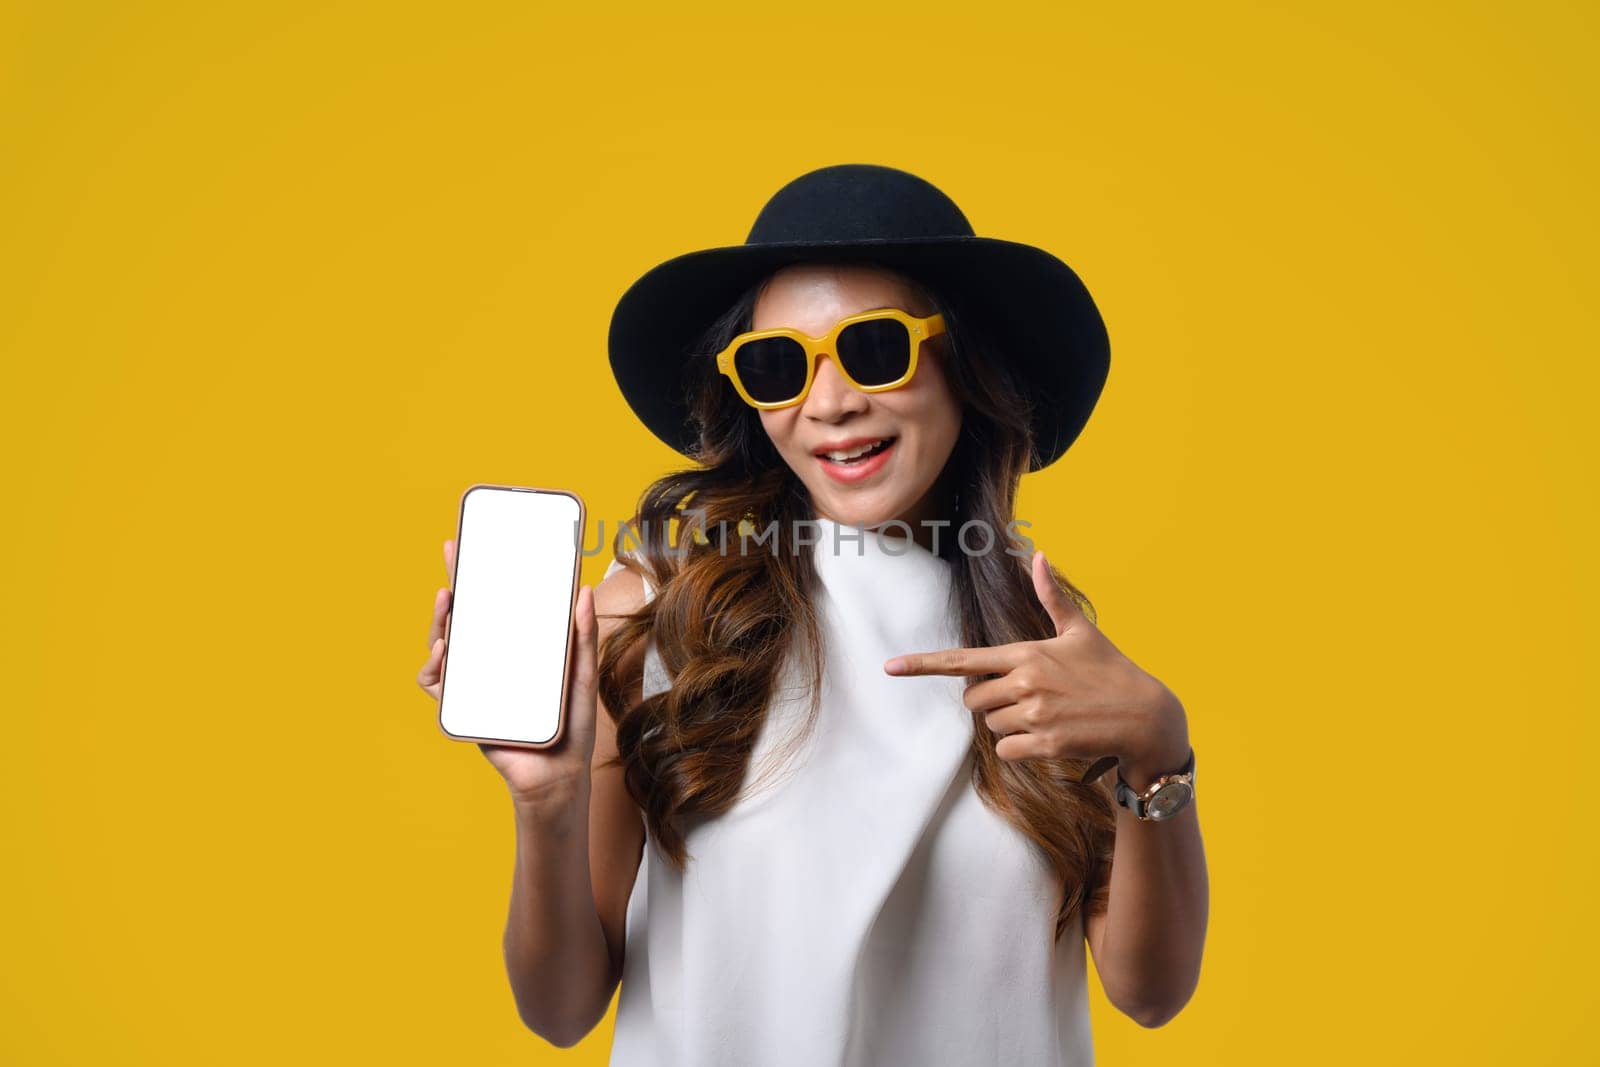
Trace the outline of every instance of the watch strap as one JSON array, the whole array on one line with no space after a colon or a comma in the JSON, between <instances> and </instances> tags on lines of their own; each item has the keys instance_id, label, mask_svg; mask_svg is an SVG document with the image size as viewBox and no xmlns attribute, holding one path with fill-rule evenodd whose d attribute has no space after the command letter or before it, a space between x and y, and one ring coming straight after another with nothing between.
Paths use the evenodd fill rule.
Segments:
<instances>
[{"instance_id":1,"label":"watch strap","mask_svg":"<svg viewBox=\"0 0 1600 1067\"><path fill-rule=\"evenodd\" d=\"M1114 756L1103 756L1095 761L1087 770L1080 780L1081 785L1096 781L1100 778L1109 770L1118 763L1118 758Z\"/></svg>"},{"instance_id":2,"label":"watch strap","mask_svg":"<svg viewBox=\"0 0 1600 1067\"><path fill-rule=\"evenodd\" d=\"M1119 770L1115 786L1114 795L1118 803L1131 811L1141 820L1146 818L1146 799L1143 793L1134 790L1123 778ZM1152 786L1147 788L1146 793L1152 788L1159 789L1160 779L1180 775L1188 775L1192 792L1196 760L1194 750L1191 746L1188 758L1183 766L1176 771L1159 776Z\"/></svg>"}]
</instances>

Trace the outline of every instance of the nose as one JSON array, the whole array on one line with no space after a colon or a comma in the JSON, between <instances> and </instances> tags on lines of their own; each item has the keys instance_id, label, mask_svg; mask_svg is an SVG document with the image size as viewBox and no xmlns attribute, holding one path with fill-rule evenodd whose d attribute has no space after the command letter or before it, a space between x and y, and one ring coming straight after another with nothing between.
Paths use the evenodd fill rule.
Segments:
<instances>
[{"instance_id":1,"label":"nose","mask_svg":"<svg viewBox=\"0 0 1600 1067\"><path fill-rule=\"evenodd\" d=\"M802 410L806 416L823 421L836 421L843 416L852 413L864 412L870 403L868 397L851 386L839 372L830 353L817 356L817 364L813 381Z\"/></svg>"}]
</instances>

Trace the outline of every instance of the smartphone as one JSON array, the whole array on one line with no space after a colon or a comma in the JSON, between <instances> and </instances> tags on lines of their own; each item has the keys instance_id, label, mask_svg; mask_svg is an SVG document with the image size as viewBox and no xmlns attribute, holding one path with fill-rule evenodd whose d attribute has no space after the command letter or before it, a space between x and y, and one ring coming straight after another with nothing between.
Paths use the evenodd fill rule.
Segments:
<instances>
[{"instance_id":1,"label":"smartphone","mask_svg":"<svg viewBox=\"0 0 1600 1067\"><path fill-rule=\"evenodd\" d=\"M563 490L480 483L468 487L461 495L439 706L440 729L451 739L535 748L554 746L562 737L574 638L573 625L586 506L577 494Z\"/></svg>"}]
</instances>

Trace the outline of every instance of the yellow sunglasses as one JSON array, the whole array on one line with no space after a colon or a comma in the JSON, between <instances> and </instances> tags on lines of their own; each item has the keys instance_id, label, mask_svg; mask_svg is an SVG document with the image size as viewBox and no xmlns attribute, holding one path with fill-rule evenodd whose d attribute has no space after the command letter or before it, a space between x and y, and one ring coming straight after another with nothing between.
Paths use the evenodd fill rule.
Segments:
<instances>
[{"instance_id":1,"label":"yellow sunglasses","mask_svg":"<svg viewBox=\"0 0 1600 1067\"><path fill-rule=\"evenodd\" d=\"M840 373L855 390L871 393L891 390L905 385L915 374L921 342L946 331L942 314L918 318L898 308L879 308L844 317L824 337L813 337L786 327L747 332L738 336L716 357L719 371L730 379L740 396L751 406L768 411L802 403L814 381L817 355L831 354Z\"/></svg>"}]
</instances>

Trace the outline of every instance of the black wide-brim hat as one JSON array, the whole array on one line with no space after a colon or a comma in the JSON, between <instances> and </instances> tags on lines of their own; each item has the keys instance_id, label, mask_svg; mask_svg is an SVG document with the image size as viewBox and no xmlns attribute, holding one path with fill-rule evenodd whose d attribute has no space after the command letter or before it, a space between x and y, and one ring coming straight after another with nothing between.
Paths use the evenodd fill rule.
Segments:
<instances>
[{"instance_id":1,"label":"black wide-brim hat","mask_svg":"<svg viewBox=\"0 0 1600 1067\"><path fill-rule=\"evenodd\" d=\"M1080 277L1056 256L1027 244L977 236L956 203L929 182L902 170L870 164L840 164L815 170L786 183L762 207L745 243L686 253L661 263L634 282L615 306L609 330L609 360L619 387L635 414L657 437L682 454L692 455L694 441L685 389L690 345L753 284L781 267L805 261L868 261L901 271L940 294L958 293L965 318L980 318L1034 404L1035 471L1057 460L1079 436L1101 394L1109 368L1109 342L1103 319Z\"/></svg>"}]
</instances>

